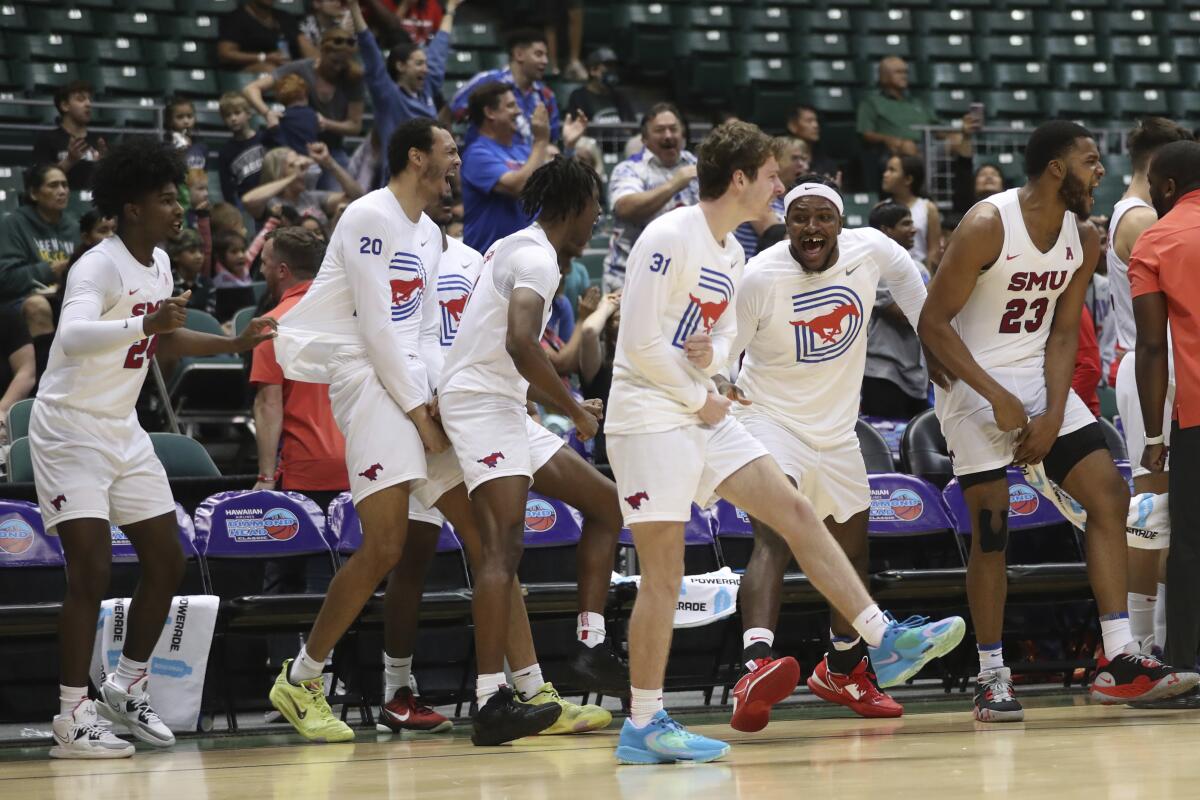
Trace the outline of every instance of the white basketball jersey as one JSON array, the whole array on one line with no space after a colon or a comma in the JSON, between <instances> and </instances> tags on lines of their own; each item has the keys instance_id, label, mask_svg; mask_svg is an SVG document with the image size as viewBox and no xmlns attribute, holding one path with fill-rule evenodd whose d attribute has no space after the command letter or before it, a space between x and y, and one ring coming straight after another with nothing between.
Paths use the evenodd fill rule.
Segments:
<instances>
[{"instance_id":1,"label":"white basketball jersey","mask_svg":"<svg viewBox=\"0 0 1200 800\"><path fill-rule=\"evenodd\" d=\"M1139 198L1130 197L1120 200L1114 206L1109 227L1109 246L1106 256L1108 270L1109 290L1112 306L1112 320L1111 324L1115 325L1118 346L1127 351L1134 349L1136 337L1136 328L1133 315L1130 280L1128 274L1128 264L1120 259L1115 252L1115 243L1118 226L1125 213L1134 208L1143 207L1153 210L1152 206Z\"/></svg>"},{"instance_id":2,"label":"white basketball jersey","mask_svg":"<svg viewBox=\"0 0 1200 800\"><path fill-rule=\"evenodd\" d=\"M985 369L999 367L1042 369L1046 346L1058 299L1082 263L1083 255L1075 215L1070 212L1064 214L1060 235L1049 251L1043 253L1034 246L1023 220L1017 189L1012 189L980 201L996 206L1000 213L1004 231L1004 241L998 259L980 274L974 289L952 324L978 364Z\"/></svg>"},{"instance_id":3,"label":"white basketball jersey","mask_svg":"<svg viewBox=\"0 0 1200 800\"><path fill-rule=\"evenodd\" d=\"M421 356L425 364L431 389L435 389L440 381L445 355L456 338L463 313L483 266L483 256L458 239L447 237L446 248L438 262L436 272L429 277L436 290L427 293L422 321Z\"/></svg>"},{"instance_id":4,"label":"white basketball jersey","mask_svg":"<svg viewBox=\"0 0 1200 800\"><path fill-rule=\"evenodd\" d=\"M40 399L105 416L125 418L133 412L156 347L157 336L151 336L125 346L99 353L71 357L65 354L58 337L53 341L46 370L41 380L38 395ZM119 237L113 236L104 240L84 254L68 273L64 304L65 310L80 293L94 293L102 298L101 320L121 320L153 313L172 292L173 286L168 256L161 248L153 250L153 266L142 265L129 252Z\"/></svg>"}]
</instances>

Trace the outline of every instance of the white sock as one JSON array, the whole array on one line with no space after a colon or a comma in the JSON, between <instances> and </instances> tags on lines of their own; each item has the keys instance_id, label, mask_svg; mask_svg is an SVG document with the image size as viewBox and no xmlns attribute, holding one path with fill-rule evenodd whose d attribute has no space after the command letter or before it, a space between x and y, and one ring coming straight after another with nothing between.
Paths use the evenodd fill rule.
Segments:
<instances>
[{"instance_id":1,"label":"white sock","mask_svg":"<svg viewBox=\"0 0 1200 800\"><path fill-rule=\"evenodd\" d=\"M140 662L134 661L121 654L116 669L108 678L122 691L128 693L132 685L146 677L149 662Z\"/></svg>"},{"instance_id":2,"label":"white sock","mask_svg":"<svg viewBox=\"0 0 1200 800\"><path fill-rule=\"evenodd\" d=\"M384 697L386 702L391 700L399 689L408 687L410 678L413 659L411 655L404 658L393 658L384 651L383 658L385 685Z\"/></svg>"},{"instance_id":3,"label":"white sock","mask_svg":"<svg viewBox=\"0 0 1200 800\"><path fill-rule=\"evenodd\" d=\"M654 689L639 689L631 686L631 710L630 721L635 728L644 728L659 711L663 710L663 692L662 688Z\"/></svg>"},{"instance_id":4,"label":"white sock","mask_svg":"<svg viewBox=\"0 0 1200 800\"><path fill-rule=\"evenodd\" d=\"M60 699L60 715L67 716L73 713L74 709L84 700L88 698L88 691L86 686L82 687L74 687L59 685Z\"/></svg>"},{"instance_id":5,"label":"white sock","mask_svg":"<svg viewBox=\"0 0 1200 800\"><path fill-rule=\"evenodd\" d=\"M754 644L759 643L764 643L769 647L773 646L774 634L770 629L762 628L749 628L743 632L743 649L747 649Z\"/></svg>"},{"instance_id":6,"label":"white sock","mask_svg":"<svg viewBox=\"0 0 1200 800\"><path fill-rule=\"evenodd\" d=\"M1135 640L1140 644L1150 639L1154 633L1154 616L1157 604L1157 597L1134 592L1128 592L1127 597L1131 632Z\"/></svg>"},{"instance_id":7,"label":"white sock","mask_svg":"<svg viewBox=\"0 0 1200 800\"><path fill-rule=\"evenodd\" d=\"M538 692L545 683L539 663L536 662L532 665L512 673L513 682L516 690L522 699L528 699Z\"/></svg>"},{"instance_id":8,"label":"white sock","mask_svg":"<svg viewBox=\"0 0 1200 800\"><path fill-rule=\"evenodd\" d=\"M1158 583L1156 605L1154 616L1154 640L1156 645L1161 649L1165 649L1167 632L1166 627L1166 585L1163 583Z\"/></svg>"},{"instance_id":9,"label":"white sock","mask_svg":"<svg viewBox=\"0 0 1200 800\"><path fill-rule=\"evenodd\" d=\"M994 643L982 643L977 645L978 654L980 666L980 673L1001 668L1004 666L1002 642Z\"/></svg>"},{"instance_id":10,"label":"white sock","mask_svg":"<svg viewBox=\"0 0 1200 800\"><path fill-rule=\"evenodd\" d=\"M1128 651L1132 644L1137 649L1130 628L1130 622L1128 614L1124 612L1102 616L1100 621L1105 657L1110 660Z\"/></svg>"},{"instance_id":11,"label":"white sock","mask_svg":"<svg viewBox=\"0 0 1200 800\"><path fill-rule=\"evenodd\" d=\"M852 622L852 626L867 643L869 647L878 647L882 640L889 623L884 613L876 604L872 604L862 611Z\"/></svg>"},{"instance_id":12,"label":"white sock","mask_svg":"<svg viewBox=\"0 0 1200 800\"><path fill-rule=\"evenodd\" d=\"M477 676L476 693L477 704L480 708L497 693L500 687L508 685L504 672L495 673L481 674Z\"/></svg>"},{"instance_id":13,"label":"white sock","mask_svg":"<svg viewBox=\"0 0 1200 800\"><path fill-rule=\"evenodd\" d=\"M305 681L313 680L321 676L324 671L324 661L319 661L311 658L307 652L306 648L303 644L298 654L291 664L288 675L289 682L297 685Z\"/></svg>"},{"instance_id":14,"label":"white sock","mask_svg":"<svg viewBox=\"0 0 1200 800\"><path fill-rule=\"evenodd\" d=\"M604 642L606 638L605 618L602 614L584 611L579 614L577 620L577 639L589 648L594 647Z\"/></svg>"}]
</instances>

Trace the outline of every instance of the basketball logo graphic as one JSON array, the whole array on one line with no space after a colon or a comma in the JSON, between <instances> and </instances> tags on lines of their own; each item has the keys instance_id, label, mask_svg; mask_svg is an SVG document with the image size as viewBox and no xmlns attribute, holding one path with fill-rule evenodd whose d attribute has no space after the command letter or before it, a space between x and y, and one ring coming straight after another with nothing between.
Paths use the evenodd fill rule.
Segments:
<instances>
[{"instance_id":1,"label":"basketball logo graphic","mask_svg":"<svg viewBox=\"0 0 1200 800\"><path fill-rule=\"evenodd\" d=\"M126 535L115 525L110 525L110 535L111 545L118 546L129 546L130 543Z\"/></svg>"},{"instance_id":2,"label":"basketball logo graphic","mask_svg":"<svg viewBox=\"0 0 1200 800\"><path fill-rule=\"evenodd\" d=\"M793 317L789 322L794 327L796 343L796 362L801 363L819 363L833 359L845 353L855 341L863 326L863 305L858 295L847 287L834 286L792 296Z\"/></svg>"},{"instance_id":3,"label":"basketball logo graphic","mask_svg":"<svg viewBox=\"0 0 1200 800\"><path fill-rule=\"evenodd\" d=\"M1037 492L1027 485L1023 484L1014 484L1009 487L1010 511L1014 516L1025 516L1033 514L1039 508L1039 498Z\"/></svg>"},{"instance_id":4,"label":"basketball logo graphic","mask_svg":"<svg viewBox=\"0 0 1200 800\"><path fill-rule=\"evenodd\" d=\"M894 491L888 498L892 513L898 520L912 521L922 517L924 506L922 499L912 490L902 488Z\"/></svg>"},{"instance_id":5,"label":"basketball logo graphic","mask_svg":"<svg viewBox=\"0 0 1200 800\"><path fill-rule=\"evenodd\" d=\"M13 555L19 555L30 549L34 540L34 533L32 527L23 520L17 517L11 517L0 522L0 552Z\"/></svg>"},{"instance_id":6,"label":"basketball logo graphic","mask_svg":"<svg viewBox=\"0 0 1200 800\"><path fill-rule=\"evenodd\" d=\"M268 510L263 514L262 523L263 529L271 539L282 541L289 540L298 534L299 524L297 517L290 510L279 508Z\"/></svg>"},{"instance_id":7,"label":"basketball logo graphic","mask_svg":"<svg viewBox=\"0 0 1200 800\"><path fill-rule=\"evenodd\" d=\"M527 503L525 517L525 526L526 530L537 532L543 532L552 528L556 522L557 516L555 509L549 502L541 499L530 499Z\"/></svg>"}]
</instances>

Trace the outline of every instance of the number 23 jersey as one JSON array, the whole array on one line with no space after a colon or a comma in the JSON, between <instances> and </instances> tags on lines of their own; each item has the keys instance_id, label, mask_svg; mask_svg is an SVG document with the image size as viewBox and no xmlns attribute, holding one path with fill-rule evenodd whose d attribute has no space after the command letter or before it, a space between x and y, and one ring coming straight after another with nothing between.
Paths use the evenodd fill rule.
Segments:
<instances>
[{"instance_id":1,"label":"number 23 jersey","mask_svg":"<svg viewBox=\"0 0 1200 800\"><path fill-rule=\"evenodd\" d=\"M93 354L69 356L63 350L60 337L56 336L52 344L46 370L40 382L39 399L105 416L124 418L132 414L154 353L157 337L152 336ZM68 274L63 304L63 316L76 304L85 304L99 311L98 320L131 320L154 312L173 291L168 255L156 247L153 252L153 266L142 265L129 252L119 237L113 236L94 246L74 264Z\"/></svg>"},{"instance_id":2,"label":"number 23 jersey","mask_svg":"<svg viewBox=\"0 0 1200 800\"><path fill-rule=\"evenodd\" d=\"M1066 212L1059 237L1049 251L1042 253L1032 242L1023 219L1017 189L1012 189L982 200L998 208L1004 231L1004 240L998 259L981 273L969 298L951 323L976 361L983 369L1008 368L1041 372L1044 366L1045 350L1058 299L1083 261L1083 251L1074 214Z\"/></svg>"}]
</instances>

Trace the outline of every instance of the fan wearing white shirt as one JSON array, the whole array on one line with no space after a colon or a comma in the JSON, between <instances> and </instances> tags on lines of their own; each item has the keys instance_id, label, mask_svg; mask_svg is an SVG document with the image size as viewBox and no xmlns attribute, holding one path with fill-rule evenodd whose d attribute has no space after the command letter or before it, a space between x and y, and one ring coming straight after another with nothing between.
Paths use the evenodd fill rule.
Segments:
<instances>
[{"instance_id":1,"label":"fan wearing white shirt","mask_svg":"<svg viewBox=\"0 0 1200 800\"><path fill-rule=\"evenodd\" d=\"M717 127L698 149L699 206L673 210L648 224L629 257L607 423L608 451L643 573L630 624L631 715L622 729L615 755L621 764L646 764L714 760L728 753L728 744L688 732L663 711L662 688L683 569L683 531L693 503L707 504L715 492L780 533L812 582L889 665L894 678L901 681L962 638L964 624L960 619L944 634L898 624L875 605L843 550L768 452L729 411L732 401L718 393L712 378L726 369L738 326L736 307L745 258L732 233L738 225L753 218L782 190L770 139L752 124L736 121Z\"/></svg>"}]
</instances>

